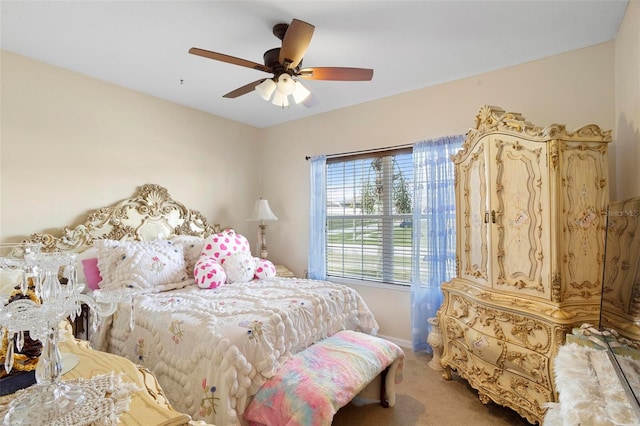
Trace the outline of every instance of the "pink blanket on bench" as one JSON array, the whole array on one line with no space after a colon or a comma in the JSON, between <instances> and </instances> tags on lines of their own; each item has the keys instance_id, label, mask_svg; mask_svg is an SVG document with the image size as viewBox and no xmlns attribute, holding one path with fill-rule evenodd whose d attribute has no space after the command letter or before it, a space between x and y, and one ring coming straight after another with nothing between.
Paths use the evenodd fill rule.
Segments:
<instances>
[{"instance_id":1,"label":"pink blanket on bench","mask_svg":"<svg viewBox=\"0 0 640 426\"><path fill-rule=\"evenodd\" d=\"M277 373L262 386L244 413L244 417L250 425L291 426L311 426L330 425L334 415L340 407L344 406L381 372L395 361L399 364L396 370L395 383L402 381L402 363L405 355L401 348L391 342L359 332L351 331L342 331L313 345L287 361Z\"/></svg>"}]
</instances>

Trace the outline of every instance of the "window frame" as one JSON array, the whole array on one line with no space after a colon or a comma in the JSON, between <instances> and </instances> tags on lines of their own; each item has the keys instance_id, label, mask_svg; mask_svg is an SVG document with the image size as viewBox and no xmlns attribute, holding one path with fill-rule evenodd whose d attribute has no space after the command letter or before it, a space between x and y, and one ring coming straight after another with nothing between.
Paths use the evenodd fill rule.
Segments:
<instances>
[{"instance_id":1,"label":"window frame","mask_svg":"<svg viewBox=\"0 0 640 426\"><path fill-rule=\"evenodd\" d=\"M398 155L409 155L408 160L404 160L404 168L409 167L409 176L403 177L407 185L411 188L413 184L413 146L386 148L326 158L326 172L327 178L324 189L327 200L325 208L325 265L327 279L348 283L366 283L373 286L397 289L409 289L411 285L413 264L412 247L413 236L410 227L404 231L405 235L406 258L408 262L399 266L400 274L404 279L394 279L396 265L394 252L397 248L394 238L394 223L398 221L402 223L408 222L413 223L412 202L410 212L400 213L394 212L394 193L395 189L394 170ZM330 214L329 208L332 198L328 195L332 181L331 166L337 163L343 164L360 160L371 160L376 158L382 158L382 210L380 214L350 214L340 215ZM363 273L364 268L357 274L345 274L344 267L341 273L330 267L332 247L331 239L329 235L331 220L363 220L367 219L378 220L381 226L381 235L380 244L376 245L381 251L382 274L379 279L367 276ZM344 263L345 257L343 252L339 258ZM414 192L411 190L407 192L411 198ZM362 241L358 247L365 247ZM398 165L401 174L402 167Z\"/></svg>"}]
</instances>

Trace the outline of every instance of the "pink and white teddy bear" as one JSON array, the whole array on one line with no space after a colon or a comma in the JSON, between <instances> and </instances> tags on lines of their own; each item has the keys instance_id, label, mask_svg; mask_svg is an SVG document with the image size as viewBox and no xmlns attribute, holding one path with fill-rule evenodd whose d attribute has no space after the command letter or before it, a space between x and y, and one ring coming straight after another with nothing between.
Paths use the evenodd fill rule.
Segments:
<instances>
[{"instance_id":1,"label":"pink and white teddy bear","mask_svg":"<svg viewBox=\"0 0 640 426\"><path fill-rule=\"evenodd\" d=\"M194 269L194 277L198 286L202 288L211 289L216 288L226 283L245 282L255 279L273 278L276 274L275 266L268 260L252 256L248 240L243 235L237 234L233 229L228 229L212 235L206 239L199 259L196 263Z\"/></svg>"}]
</instances>

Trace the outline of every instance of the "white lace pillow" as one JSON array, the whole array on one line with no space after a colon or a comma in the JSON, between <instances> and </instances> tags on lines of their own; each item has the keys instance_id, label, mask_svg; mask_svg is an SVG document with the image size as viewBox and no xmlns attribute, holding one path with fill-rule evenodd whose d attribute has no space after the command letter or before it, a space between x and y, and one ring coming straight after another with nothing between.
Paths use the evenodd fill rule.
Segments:
<instances>
[{"instance_id":1,"label":"white lace pillow","mask_svg":"<svg viewBox=\"0 0 640 426\"><path fill-rule=\"evenodd\" d=\"M247 282L252 281L256 268L255 262L250 252L242 252L232 253L226 260L222 266L226 274L228 283Z\"/></svg>"},{"instance_id":2,"label":"white lace pillow","mask_svg":"<svg viewBox=\"0 0 640 426\"><path fill-rule=\"evenodd\" d=\"M194 268L199 259L204 246L205 239L201 237L186 235L176 235L169 240L175 244L183 247L187 273L189 275L194 275Z\"/></svg>"},{"instance_id":3,"label":"white lace pillow","mask_svg":"<svg viewBox=\"0 0 640 426\"><path fill-rule=\"evenodd\" d=\"M188 277L186 273L183 247L168 240L156 240L147 242L102 240L93 245L98 249L98 268L103 279L99 287L103 289L109 289L126 287L144 289L167 290L165 289L178 287L181 285L171 286L166 285L186 283Z\"/></svg>"}]
</instances>

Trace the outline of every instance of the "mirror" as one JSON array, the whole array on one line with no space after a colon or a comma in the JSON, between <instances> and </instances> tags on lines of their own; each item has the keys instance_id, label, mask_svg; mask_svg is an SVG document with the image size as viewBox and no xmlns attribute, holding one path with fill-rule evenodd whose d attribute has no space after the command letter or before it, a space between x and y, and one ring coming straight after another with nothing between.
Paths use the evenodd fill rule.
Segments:
<instances>
[{"instance_id":1,"label":"mirror","mask_svg":"<svg viewBox=\"0 0 640 426\"><path fill-rule=\"evenodd\" d=\"M607 213L605 252L600 329L604 333L614 367L620 377L622 385L630 395L630 400L636 402L636 409L640 411L640 196L628 200L611 203Z\"/></svg>"}]
</instances>

